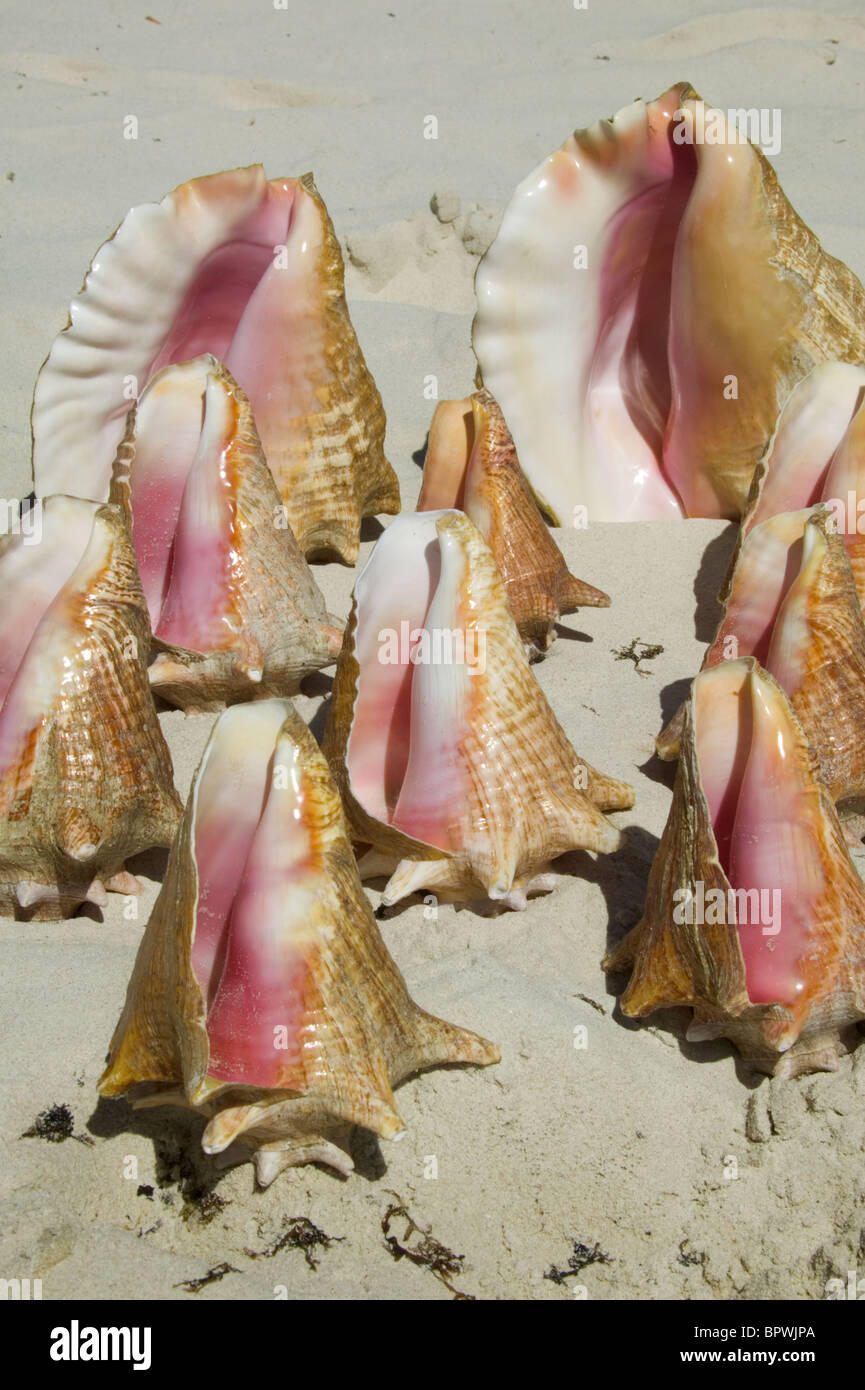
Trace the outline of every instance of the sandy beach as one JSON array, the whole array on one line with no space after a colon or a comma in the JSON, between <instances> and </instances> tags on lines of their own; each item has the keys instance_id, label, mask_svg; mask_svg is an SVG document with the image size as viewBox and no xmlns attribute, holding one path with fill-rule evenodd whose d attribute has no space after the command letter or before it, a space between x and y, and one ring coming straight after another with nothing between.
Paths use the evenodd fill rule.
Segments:
<instances>
[{"instance_id":1,"label":"sandy beach","mask_svg":"<svg viewBox=\"0 0 865 1390\"><path fill-rule=\"evenodd\" d=\"M156 851L130 865L146 885L134 921L123 917L123 900L58 924L0 922L0 1277L41 1278L43 1299L452 1299L455 1289L478 1299L824 1299L827 1281L861 1265L865 1228L865 1048L841 1060L838 1072L776 1082L749 1072L728 1043L687 1043L684 1012L659 1012L642 1025L622 1018L602 954L642 913L647 875L669 808L674 769L654 757L654 737L684 696L719 620L716 596L736 540L733 524L696 520L555 530L570 570L610 594L613 605L568 616L536 675L575 749L596 767L635 786L634 810L611 817L624 833L612 856L566 855L554 893L498 916L442 904L431 918L416 897L381 917L385 940L420 1005L499 1043L497 1067L429 1071L396 1093L408 1133L394 1145L356 1131L349 1179L315 1166L290 1169L262 1193L248 1164L222 1172L201 1153L195 1116L99 1100L96 1085L166 858ZM62 10L12 3L0 21L0 99L5 136L0 227L7 285L0 343L0 484L7 499L31 490L29 416L34 379L94 253L133 204L157 200L184 179L260 161L272 178L312 170L344 248L350 315L387 410L387 454L399 477L405 510L416 503L433 401L473 390L473 271L517 182L574 129L687 78L715 106L779 109L783 139L772 163L792 204L829 250L865 278L865 201L857 146L865 91L865 19L834 8L718 10L705 3L574 7L569 0L522 5L491 0L288 3L69 0ZM214 717L162 712L179 794L185 798ZM404 1241L405 1219L385 1216L401 1200L416 1223L460 1259L446 1282L386 1244L388 1233ZM347 615L354 581L381 528L368 521L357 567L314 566L331 612ZM75 1134L61 1143L19 1137L53 1104L72 1110ZM309 679L295 705L320 738L333 670ZM296 1217L331 1237L310 1250L275 1244ZM459 221L442 223L429 208L434 193L459 197ZM620 653L636 640L661 648L639 668ZM578 1245L594 1255L577 1275L557 1281ZM224 1264L232 1267L194 1294L187 1283ZM128 116L137 117L137 139L123 138ZM427 117L437 118L437 139L424 138Z\"/></svg>"}]
</instances>

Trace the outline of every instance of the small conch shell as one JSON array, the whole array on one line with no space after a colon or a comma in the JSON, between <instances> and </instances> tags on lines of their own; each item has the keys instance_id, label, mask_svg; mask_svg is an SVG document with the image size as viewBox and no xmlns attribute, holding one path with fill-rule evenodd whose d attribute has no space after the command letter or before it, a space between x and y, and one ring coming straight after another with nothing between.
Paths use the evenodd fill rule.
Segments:
<instances>
[{"instance_id":1,"label":"small conch shell","mask_svg":"<svg viewBox=\"0 0 865 1390\"><path fill-rule=\"evenodd\" d=\"M399 484L383 453L385 418L380 396L363 358L345 303L343 258L327 211L310 175L268 181L260 165L193 179L157 203L134 207L94 259L66 326L56 339L37 379L32 415L34 488L38 496L60 491L105 501L130 402L160 368L208 352L223 362L251 402L262 443L298 542L306 555L332 553L351 563L357 555L362 516L399 510Z\"/></svg>"},{"instance_id":2,"label":"small conch shell","mask_svg":"<svg viewBox=\"0 0 865 1390\"><path fill-rule=\"evenodd\" d=\"M44 920L62 919L87 899L104 907L107 887L125 893L140 891L136 880L122 868L126 859L152 847L171 845L181 813L168 749L161 732L144 668L151 635L131 544L119 508L56 495L34 505L24 526L0 540L0 587L4 600L5 624L0 651L0 913Z\"/></svg>"},{"instance_id":3,"label":"small conch shell","mask_svg":"<svg viewBox=\"0 0 865 1390\"><path fill-rule=\"evenodd\" d=\"M795 511L822 501L829 509L849 554L860 603L865 611L865 367L832 361L816 368L794 388L779 416L774 433L755 472L748 507L742 521L740 544L750 529L780 512Z\"/></svg>"},{"instance_id":4,"label":"small conch shell","mask_svg":"<svg viewBox=\"0 0 865 1390\"><path fill-rule=\"evenodd\" d=\"M504 412L527 480L544 510L560 525L570 524L575 508L583 506L592 522L700 516L739 518L746 504L752 475L790 389L816 364L832 358L854 363L865 359L865 290L848 268L827 254L787 201L766 158L717 110L706 108L686 82L650 102L636 101L609 120L577 132L519 184L476 276L478 307L472 336L482 378Z\"/></svg>"},{"instance_id":5,"label":"small conch shell","mask_svg":"<svg viewBox=\"0 0 865 1390\"><path fill-rule=\"evenodd\" d=\"M609 607L610 596L570 575L563 557L541 515L520 468L513 442L499 407L488 391L484 389L463 400L439 402L431 426L418 511L459 507L479 529L490 548L505 585L508 601L531 660L545 652L555 638L555 625L561 615L576 611L581 606Z\"/></svg>"},{"instance_id":6,"label":"small conch shell","mask_svg":"<svg viewBox=\"0 0 865 1390\"><path fill-rule=\"evenodd\" d=\"M834 802L865 793L865 631L847 551L824 506L773 516L752 528L744 538L732 573L724 616L703 661L706 670L730 658L752 656L776 679L789 698L810 743L820 775ZM659 756L668 760L678 755L683 715L682 709L655 742Z\"/></svg>"},{"instance_id":7,"label":"small conch shell","mask_svg":"<svg viewBox=\"0 0 865 1390\"><path fill-rule=\"evenodd\" d=\"M620 1004L627 1017L641 1017L659 1008L686 1005L694 1010L691 1040L726 1037L759 1069L780 1076L837 1068L837 1057L853 1043L855 1023L865 1017L865 891L849 855L832 801L819 776L798 718L780 687L750 657L707 669L695 679L685 715L680 757L669 818L648 879L645 916L605 961L607 971L632 971Z\"/></svg>"},{"instance_id":8,"label":"small conch shell","mask_svg":"<svg viewBox=\"0 0 865 1390\"><path fill-rule=\"evenodd\" d=\"M335 661L342 641L341 623L326 613L324 600L288 524L280 498L264 458L248 400L220 362L206 354L185 363L164 368L153 377L131 414L113 471L111 498L123 506L133 539L157 653L148 671L154 693L183 708L213 709L238 700L295 693L303 676Z\"/></svg>"},{"instance_id":9,"label":"small conch shell","mask_svg":"<svg viewBox=\"0 0 865 1390\"><path fill-rule=\"evenodd\" d=\"M357 582L322 745L342 794L353 837L374 849L359 865L366 877L393 871L382 900L387 905L421 889L462 901L487 898L513 908L525 908L527 893L552 888L550 861L573 848L609 852L619 845L619 831L601 812L631 807L633 789L594 770L575 753L540 689L525 655L492 554L475 526L460 511L444 510L402 515L383 533Z\"/></svg>"},{"instance_id":10,"label":"small conch shell","mask_svg":"<svg viewBox=\"0 0 865 1390\"><path fill-rule=\"evenodd\" d=\"M286 1166L321 1161L346 1174L354 1166L343 1144L353 1124L392 1139L404 1130L391 1088L417 1070L446 1063L490 1064L500 1059L495 1045L426 1013L414 1003L382 939L360 882L336 789L314 740L289 701L273 699L230 708L217 721L198 769L160 894L148 923L99 1088L104 1096L130 1095L136 1105L191 1105L209 1119L201 1141L207 1154L221 1154L236 1140L252 1151L260 1184L265 1187Z\"/></svg>"}]
</instances>

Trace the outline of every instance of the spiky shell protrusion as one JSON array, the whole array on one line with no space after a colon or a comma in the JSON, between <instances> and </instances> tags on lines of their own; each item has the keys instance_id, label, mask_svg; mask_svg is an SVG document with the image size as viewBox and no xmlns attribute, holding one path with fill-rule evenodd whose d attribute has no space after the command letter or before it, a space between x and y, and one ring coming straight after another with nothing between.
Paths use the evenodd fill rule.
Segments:
<instances>
[{"instance_id":1,"label":"spiky shell protrusion","mask_svg":"<svg viewBox=\"0 0 865 1390\"><path fill-rule=\"evenodd\" d=\"M288 700L270 700L226 710L214 728L194 782L163 886L147 927L100 1087L104 1096L130 1095L136 1104L188 1104L209 1118L202 1142L208 1153L223 1153L235 1140L251 1149L262 1186L291 1164L322 1161L346 1173L353 1166L344 1146L347 1129L356 1124L391 1139L403 1129L392 1088L416 1070L449 1062L489 1064L500 1058L495 1045L424 1012L411 1000L401 975L386 949L358 877L337 791L314 740Z\"/></svg>"}]
</instances>

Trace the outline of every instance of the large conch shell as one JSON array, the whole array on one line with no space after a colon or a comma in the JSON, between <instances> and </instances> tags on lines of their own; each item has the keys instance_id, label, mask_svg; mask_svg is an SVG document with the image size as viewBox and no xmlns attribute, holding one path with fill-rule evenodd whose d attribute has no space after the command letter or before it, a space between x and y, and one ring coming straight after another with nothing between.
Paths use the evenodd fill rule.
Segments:
<instances>
[{"instance_id":1,"label":"large conch shell","mask_svg":"<svg viewBox=\"0 0 865 1390\"><path fill-rule=\"evenodd\" d=\"M177 188L159 203L136 206L96 254L64 331L57 336L37 381L32 412L34 485L37 496L60 490L105 501L130 402L161 367L209 352L223 363L249 398L268 462L285 504L292 529L305 555L334 553L350 563L356 558L362 516L399 510L399 484L383 453L385 418L380 397L361 353L345 302L342 255L327 212L311 176L268 181L260 165L193 180Z\"/></svg>"},{"instance_id":2,"label":"large conch shell","mask_svg":"<svg viewBox=\"0 0 865 1390\"><path fill-rule=\"evenodd\" d=\"M810 742L819 772L834 802L865 794L865 629L848 556L842 539L832 528L832 518L823 506L772 516L748 532L739 550L720 627L704 658L703 669L711 668L729 658L752 656L775 678L787 694ZM659 756L667 760L678 756L684 706L655 742Z\"/></svg>"},{"instance_id":3,"label":"large conch shell","mask_svg":"<svg viewBox=\"0 0 865 1390\"><path fill-rule=\"evenodd\" d=\"M861 606L865 607L865 368L831 361L816 368L795 387L780 414L774 434L755 472L748 507L742 521L740 547L748 531L779 512L794 511L822 502L826 504L847 549Z\"/></svg>"},{"instance_id":4,"label":"large conch shell","mask_svg":"<svg viewBox=\"0 0 865 1390\"><path fill-rule=\"evenodd\" d=\"M187 363L165 367L153 377L131 414L114 469L110 498L122 504L130 527L158 654L148 670L154 693L185 708L212 709L238 700L296 692L304 675L334 662L342 643L341 623L327 614L322 596L292 532L262 452L248 400L221 363L207 353Z\"/></svg>"},{"instance_id":5,"label":"large conch shell","mask_svg":"<svg viewBox=\"0 0 865 1390\"><path fill-rule=\"evenodd\" d=\"M140 886L123 867L125 860L151 847L170 846L181 814L169 752L161 732L144 668L151 635L131 544L119 508L56 495L36 505L26 526L0 540L0 581L5 615L0 654L0 913L50 921L70 915L84 900L105 906L107 888L135 894Z\"/></svg>"},{"instance_id":6,"label":"large conch shell","mask_svg":"<svg viewBox=\"0 0 865 1390\"><path fill-rule=\"evenodd\" d=\"M523 470L540 504L558 525L569 525L577 507L587 508L590 521L640 520L680 515L739 518L747 501L752 475L789 391L810 368L823 360L861 361L865 356L865 289L844 265L828 255L788 203L763 153L682 82L651 102L636 101L609 120L577 132L518 186L476 277L478 308L472 335L483 383L497 399L511 430Z\"/></svg>"},{"instance_id":7,"label":"large conch shell","mask_svg":"<svg viewBox=\"0 0 865 1390\"><path fill-rule=\"evenodd\" d=\"M561 615L574 612L581 606L609 607L610 596L572 576L537 507L520 468L513 442L499 407L489 392L483 389L463 400L441 401L437 407L431 424L418 511L452 508L462 509L479 529L490 548L502 578L510 607L530 659L543 654L555 639L555 625Z\"/></svg>"},{"instance_id":8,"label":"large conch shell","mask_svg":"<svg viewBox=\"0 0 865 1390\"><path fill-rule=\"evenodd\" d=\"M104 1096L130 1095L136 1104L189 1104L209 1118L201 1141L207 1154L221 1154L236 1140L253 1151L258 1180L265 1187L286 1166L321 1161L347 1174L354 1166L344 1146L349 1126L360 1125L388 1139L404 1131L391 1088L418 1069L455 1062L485 1065L500 1060L497 1047L420 1009L409 996L402 976L385 948L358 876L337 792L314 739L287 700L268 700L228 709L217 722L196 775L163 886L146 929L99 1089Z\"/></svg>"},{"instance_id":9,"label":"large conch shell","mask_svg":"<svg viewBox=\"0 0 865 1390\"><path fill-rule=\"evenodd\" d=\"M512 908L525 908L527 893L551 889L550 861L573 848L607 852L619 846L620 833L601 812L631 807L634 793L628 785L598 773L576 755L544 696L527 661L492 554L478 531L461 511L444 510L402 515L383 534L358 579L322 744L343 797L353 837L374 847L359 865L367 877L393 871L382 898L386 905L425 888L442 897L469 901L487 898Z\"/></svg>"},{"instance_id":10,"label":"large conch shell","mask_svg":"<svg viewBox=\"0 0 865 1390\"><path fill-rule=\"evenodd\" d=\"M694 681L685 717L681 753L669 818L650 873L644 917L605 962L606 970L633 972L620 1004L626 1016L641 1017L658 1008L686 1005L694 1009L690 1040L726 1037L759 1069L780 1076L837 1068L837 1057L853 1043L856 1022L865 1018L865 891L847 850L832 801L818 774L799 720L778 684L749 657L704 670Z\"/></svg>"}]
</instances>

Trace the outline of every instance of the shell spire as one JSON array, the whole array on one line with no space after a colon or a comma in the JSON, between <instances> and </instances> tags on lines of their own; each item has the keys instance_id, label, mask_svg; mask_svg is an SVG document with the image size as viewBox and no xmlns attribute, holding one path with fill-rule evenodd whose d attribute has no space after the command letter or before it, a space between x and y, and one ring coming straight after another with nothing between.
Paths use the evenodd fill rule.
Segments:
<instances>
[{"instance_id":1,"label":"shell spire","mask_svg":"<svg viewBox=\"0 0 865 1390\"><path fill-rule=\"evenodd\" d=\"M452 508L461 508L480 531L489 546L503 580L508 601L530 659L543 655L553 642L558 618L583 606L608 607L609 595L573 576L542 517L521 470L511 436L501 411L489 391L482 389L463 401L440 401L432 420L418 511Z\"/></svg>"},{"instance_id":2,"label":"shell spire","mask_svg":"<svg viewBox=\"0 0 865 1390\"><path fill-rule=\"evenodd\" d=\"M296 692L304 675L334 662L341 645L341 623L326 612L324 600L292 532L263 453L248 400L222 364L207 354L155 374L130 416L114 468L111 497L123 506L133 539L154 635L155 657L148 672L155 693L182 708L213 709L238 700Z\"/></svg>"},{"instance_id":3,"label":"shell spire","mask_svg":"<svg viewBox=\"0 0 865 1390\"><path fill-rule=\"evenodd\" d=\"M162 888L144 936L100 1087L103 1096L130 1095L135 1103L191 1105L209 1119L201 1141L207 1153L221 1153L236 1141L252 1152L259 1182L265 1187L284 1167L321 1161L346 1174L353 1166L345 1144L352 1124L392 1139L404 1129L392 1089L415 1071L448 1062L491 1064L500 1058L495 1045L424 1012L415 1004L385 947L359 879L336 789L314 740L288 700L270 700L229 708L217 722L199 767Z\"/></svg>"},{"instance_id":4,"label":"shell spire","mask_svg":"<svg viewBox=\"0 0 865 1390\"><path fill-rule=\"evenodd\" d=\"M539 687L526 658L493 557L482 536L462 512L444 510L401 516L383 535L358 579L322 745L342 794L355 840L372 845L374 854L361 861L361 874L392 873L382 900L388 904L422 889L463 900L491 899L513 908L525 908L527 893L552 888L551 861L571 849L614 850L621 836L602 812L632 806L633 790L625 783L602 775L575 753Z\"/></svg>"},{"instance_id":5,"label":"shell spire","mask_svg":"<svg viewBox=\"0 0 865 1390\"><path fill-rule=\"evenodd\" d=\"M0 540L0 582L5 598L6 632L0 649L0 912L48 920L70 915L85 899L105 906L105 888L137 893L138 882L122 868L126 859L151 847L171 845L182 809L173 785L172 766L147 683L145 660L151 636L131 544L118 508L56 495L36 504L41 534L23 529Z\"/></svg>"}]
</instances>

